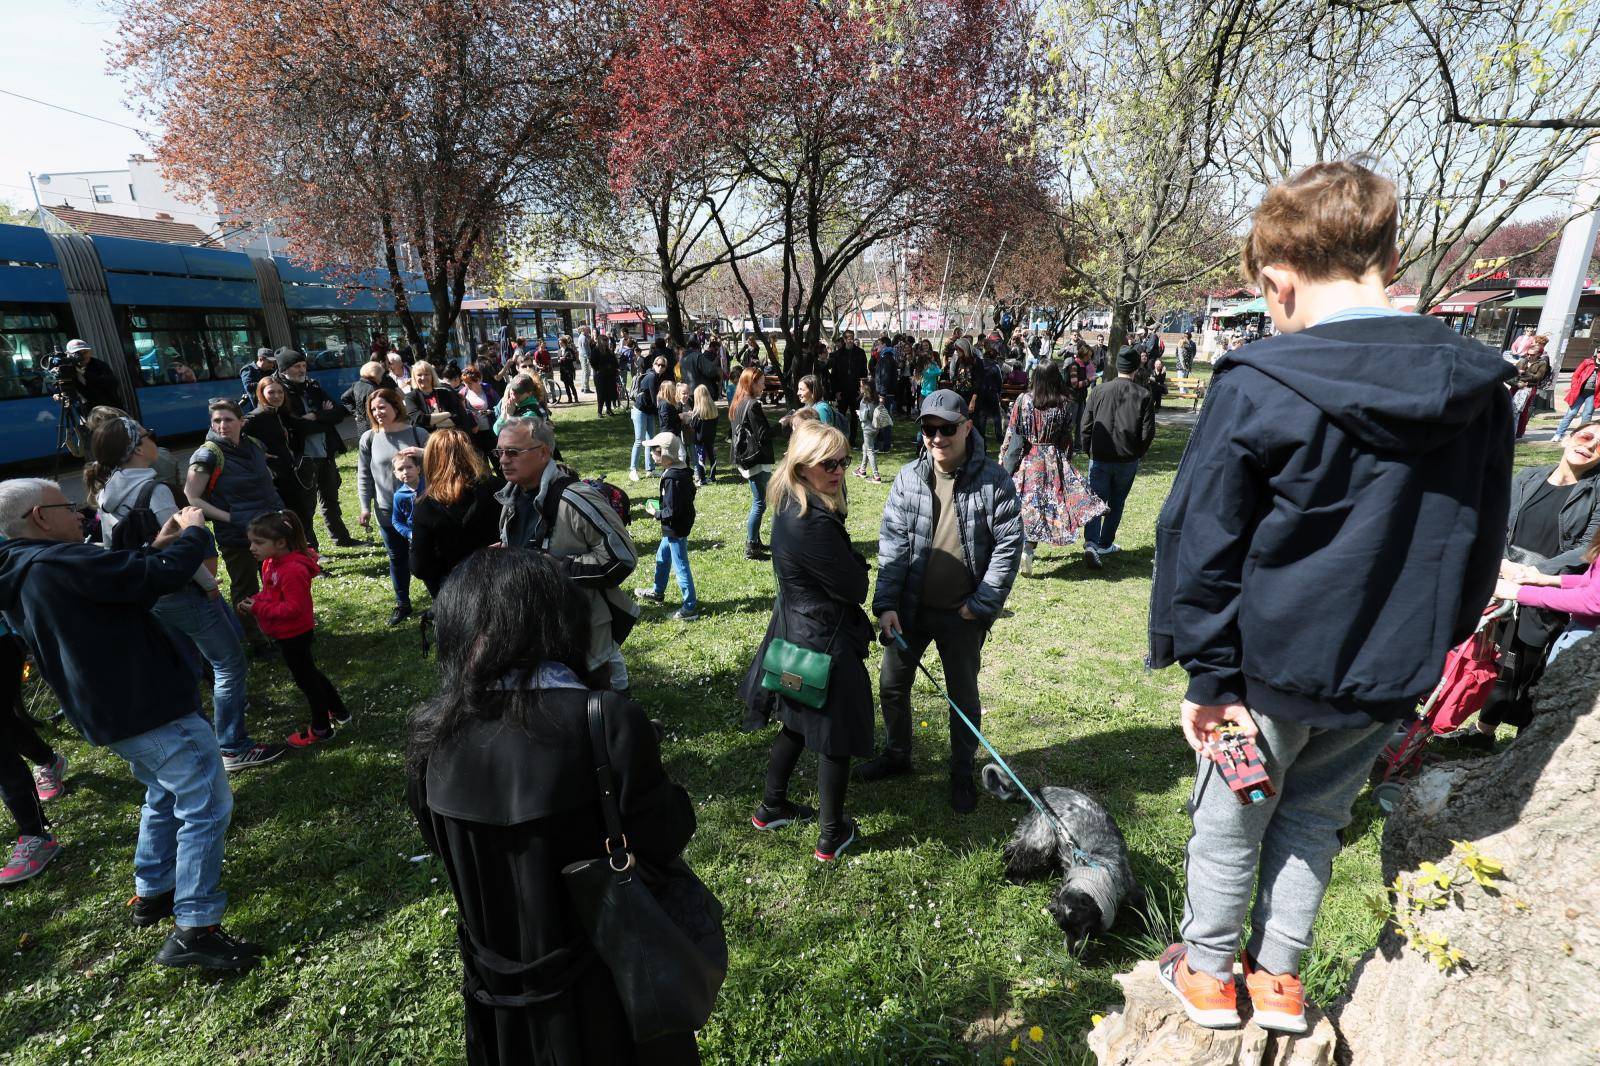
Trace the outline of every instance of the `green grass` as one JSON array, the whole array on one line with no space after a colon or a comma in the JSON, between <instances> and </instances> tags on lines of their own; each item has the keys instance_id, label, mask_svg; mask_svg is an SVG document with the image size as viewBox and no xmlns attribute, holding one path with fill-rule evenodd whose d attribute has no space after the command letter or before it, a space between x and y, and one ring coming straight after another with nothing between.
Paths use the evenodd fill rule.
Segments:
<instances>
[{"instance_id":1,"label":"green grass","mask_svg":"<svg viewBox=\"0 0 1600 1066\"><path fill-rule=\"evenodd\" d=\"M988 734L1029 780L1080 786L1102 798L1126 832L1137 872L1161 906L1154 930L1127 918L1109 938L1074 956L1043 909L1051 883L1015 887L1003 880L1000 847L1022 810L983 797L975 816L955 818L945 798L946 717L930 686L918 684L917 774L851 790L848 809L863 821L863 846L833 869L811 860L811 830L755 835L746 820L759 792L770 734L742 735L734 690L765 627L774 590L770 567L741 557L748 489L731 480L702 490L690 554L705 618L691 625L671 621L676 585L665 609L650 606L625 648L637 695L670 729L664 752L669 771L695 798L700 824L687 857L726 905L732 964L718 1010L700 1037L709 1063L999 1061L1012 1034L1041 1026L1042 1044L1022 1036L1018 1063L1083 1063L1090 1017L1121 1001L1111 976L1165 943L1178 917L1191 757L1176 724L1180 672L1145 673L1142 664L1154 517L1172 478L1186 431L1164 427L1132 495L1120 539L1126 550L1094 575L1075 552L1045 549L1031 579L1020 579L987 647L982 680ZM150 962L161 936L126 924L139 791L122 763L65 732L49 732L73 762L72 791L50 810L67 848L45 876L0 897L0 1045L13 1062L198 1063L452 1062L462 1055L453 901L437 860L410 861L425 850L402 799L402 722L435 679L413 627L394 633L383 626L392 605L379 544L331 552L318 588L318 657L357 717L332 746L234 777L236 806L224 873L231 929L269 948L264 966L240 979L167 972ZM1307 974L1313 996L1329 999L1379 930L1361 898L1379 885L1377 809L1363 799L1325 904ZM561 410L556 417L564 455L587 474L605 472L641 500L650 483L627 483L628 422ZM303 705L279 663L253 664L251 728L258 738L278 738L302 722ZM850 533L870 559L888 487L850 479ZM646 583L659 529L639 519L632 527L644 564L628 586ZM1003 1040L974 1048L962 1036L981 1017L1004 1017ZM796 776L797 794L814 799L815 760L807 755ZM903 448L886 456L885 479L905 456ZM345 477L347 513L353 514L354 477Z\"/></svg>"}]
</instances>

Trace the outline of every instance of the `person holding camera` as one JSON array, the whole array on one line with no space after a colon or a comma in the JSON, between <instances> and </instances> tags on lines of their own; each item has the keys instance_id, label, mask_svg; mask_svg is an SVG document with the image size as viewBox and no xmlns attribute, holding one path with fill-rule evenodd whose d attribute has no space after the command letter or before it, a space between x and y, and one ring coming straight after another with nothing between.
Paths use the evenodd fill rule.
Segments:
<instances>
[{"instance_id":1,"label":"person holding camera","mask_svg":"<svg viewBox=\"0 0 1600 1066\"><path fill-rule=\"evenodd\" d=\"M57 399L74 398L81 402L85 410L98 406L124 407L125 403L120 385L115 374L107 364L93 357L93 348L83 339L71 339L66 348L66 357L59 370Z\"/></svg>"},{"instance_id":2,"label":"person holding camera","mask_svg":"<svg viewBox=\"0 0 1600 1066\"><path fill-rule=\"evenodd\" d=\"M1449 650L1472 634L1490 597L1505 544L1513 454L1510 403L1502 383L1513 372L1497 353L1429 316L1395 311L1386 290L1397 270L1398 197L1393 182L1355 162L1318 163L1265 193L1241 252L1241 274L1261 291L1277 334L1222 356L1157 525L1149 623L1151 668L1180 664L1189 676L1179 722L1196 759L1180 938L1159 958L1159 977L1196 1025L1238 1028L1237 958L1258 1026L1292 1034L1309 1030L1301 967L1355 802L1381 750L1438 682ZM1239 735L1252 737L1275 791L1240 803L1221 763Z\"/></svg>"},{"instance_id":3,"label":"person holding camera","mask_svg":"<svg viewBox=\"0 0 1600 1066\"><path fill-rule=\"evenodd\" d=\"M187 663L150 608L162 597L185 589L204 560L216 552L200 508L186 506L166 520L160 538L172 538L161 550L112 551L84 542L80 516L53 481L25 477L0 484L0 613L32 651L43 678L61 701L68 722L92 745L109 748L125 761L146 790L134 860L135 890L131 919L136 926L151 927L171 915L177 924L155 957L163 965L239 971L256 965L261 951L221 930L227 898L219 883L233 800L216 735L201 714L200 698Z\"/></svg>"},{"instance_id":4,"label":"person holding camera","mask_svg":"<svg viewBox=\"0 0 1600 1066\"><path fill-rule=\"evenodd\" d=\"M911 772L911 689L920 661L930 643L937 647L951 697L976 725L982 719L978 684L982 647L1015 579L1025 545L1020 505L1010 474L985 454L982 438L974 432L965 401L953 390L938 390L922 402L919 427L927 451L903 467L893 483L880 528L879 571L872 607L886 645L879 678L879 694L887 735L883 753L860 767L857 774L866 782ZM951 805L957 813L972 813L977 805L973 762L979 740L952 710L949 719Z\"/></svg>"}]
</instances>

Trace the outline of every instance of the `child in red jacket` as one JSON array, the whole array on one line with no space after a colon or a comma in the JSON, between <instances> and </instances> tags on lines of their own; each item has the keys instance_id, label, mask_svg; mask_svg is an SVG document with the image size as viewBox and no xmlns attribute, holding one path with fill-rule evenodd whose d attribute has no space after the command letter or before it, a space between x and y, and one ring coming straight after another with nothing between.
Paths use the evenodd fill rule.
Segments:
<instances>
[{"instance_id":1,"label":"child in red jacket","mask_svg":"<svg viewBox=\"0 0 1600 1066\"><path fill-rule=\"evenodd\" d=\"M277 642L289 671L310 705L311 723L286 737L288 745L302 749L331 738L334 723L347 724L351 717L330 680L314 665L311 648L314 626L311 580L320 572L316 555L309 549L300 521L294 513L284 510L261 515L252 521L247 532L251 554L261 563L261 592L240 602L237 610L254 616L263 633Z\"/></svg>"}]
</instances>

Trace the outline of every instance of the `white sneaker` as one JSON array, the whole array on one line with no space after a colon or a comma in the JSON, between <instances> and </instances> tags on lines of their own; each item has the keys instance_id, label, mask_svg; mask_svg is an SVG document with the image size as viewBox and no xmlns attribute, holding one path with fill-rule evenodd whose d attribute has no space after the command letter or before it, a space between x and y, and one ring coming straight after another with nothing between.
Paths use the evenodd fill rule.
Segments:
<instances>
[{"instance_id":1,"label":"white sneaker","mask_svg":"<svg viewBox=\"0 0 1600 1066\"><path fill-rule=\"evenodd\" d=\"M1113 543L1111 546L1097 550L1099 554L1103 556L1117 553L1123 550L1119 544Z\"/></svg>"},{"instance_id":2,"label":"white sneaker","mask_svg":"<svg viewBox=\"0 0 1600 1066\"><path fill-rule=\"evenodd\" d=\"M1022 576L1032 576L1033 570L1033 558L1031 553L1024 552L1022 556L1020 567L1020 572Z\"/></svg>"},{"instance_id":3,"label":"white sneaker","mask_svg":"<svg viewBox=\"0 0 1600 1066\"><path fill-rule=\"evenodd\" d=\"M636 469L630 469L629 476L630 481L637 482L642 478Z\"/></svg>"}]
</instances>

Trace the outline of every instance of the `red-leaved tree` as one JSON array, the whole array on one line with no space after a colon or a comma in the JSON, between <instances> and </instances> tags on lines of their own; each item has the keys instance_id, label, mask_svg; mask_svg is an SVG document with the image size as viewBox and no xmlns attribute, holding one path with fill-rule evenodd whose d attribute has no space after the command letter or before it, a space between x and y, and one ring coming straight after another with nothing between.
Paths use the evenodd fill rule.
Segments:
<instances>
[{"instance_id":1,"label":"red-leaved tree","mask_svg":"<svg viewBox=\"0 0 1600 1066\"><path fill-rule=\"evenodd\" d=\"M134 96L165 131L155 148L167 174L189 190L211 194L229 217L272 222L297 257L318 267L383 265L412 346L441 358L470 279L495 273L492 251L515 244L529 218L560 205L568 175L595 169L567 165L574 154L588 151L590 124L607 59L597 44L613 38L609 6L568 0L126 0L111 65L127 74ZM414 254L435 308L430 332L412 310L400 272ZM530 53L526 33L536 31L539 48Z\"/></svg>"},{"instance_id":2,"label":"red-leaved tree","mask_svg":"<svg viewBox=\"0 0 1600 1066\"><path fill-rule=\"evenodd\" d=\"M808 0L634 0L636 54L609 79L618 117L611 139L614 182L626 189L664 157L714 153L737 166L745 199L718 208L715 229L727 243L750 216L770 217L782 267L777 310L786 363L818 342L831 292L849 266L881 241L907 236L968 204L980 202L1030 136L1010 126L1010 105L1029 82L1027 51L1010 36L1022 18L1019 0L912 0L886 5L826 4ZM727 264L757 324L762 312L737 260Z\"/></svg>"}]
</instances>

